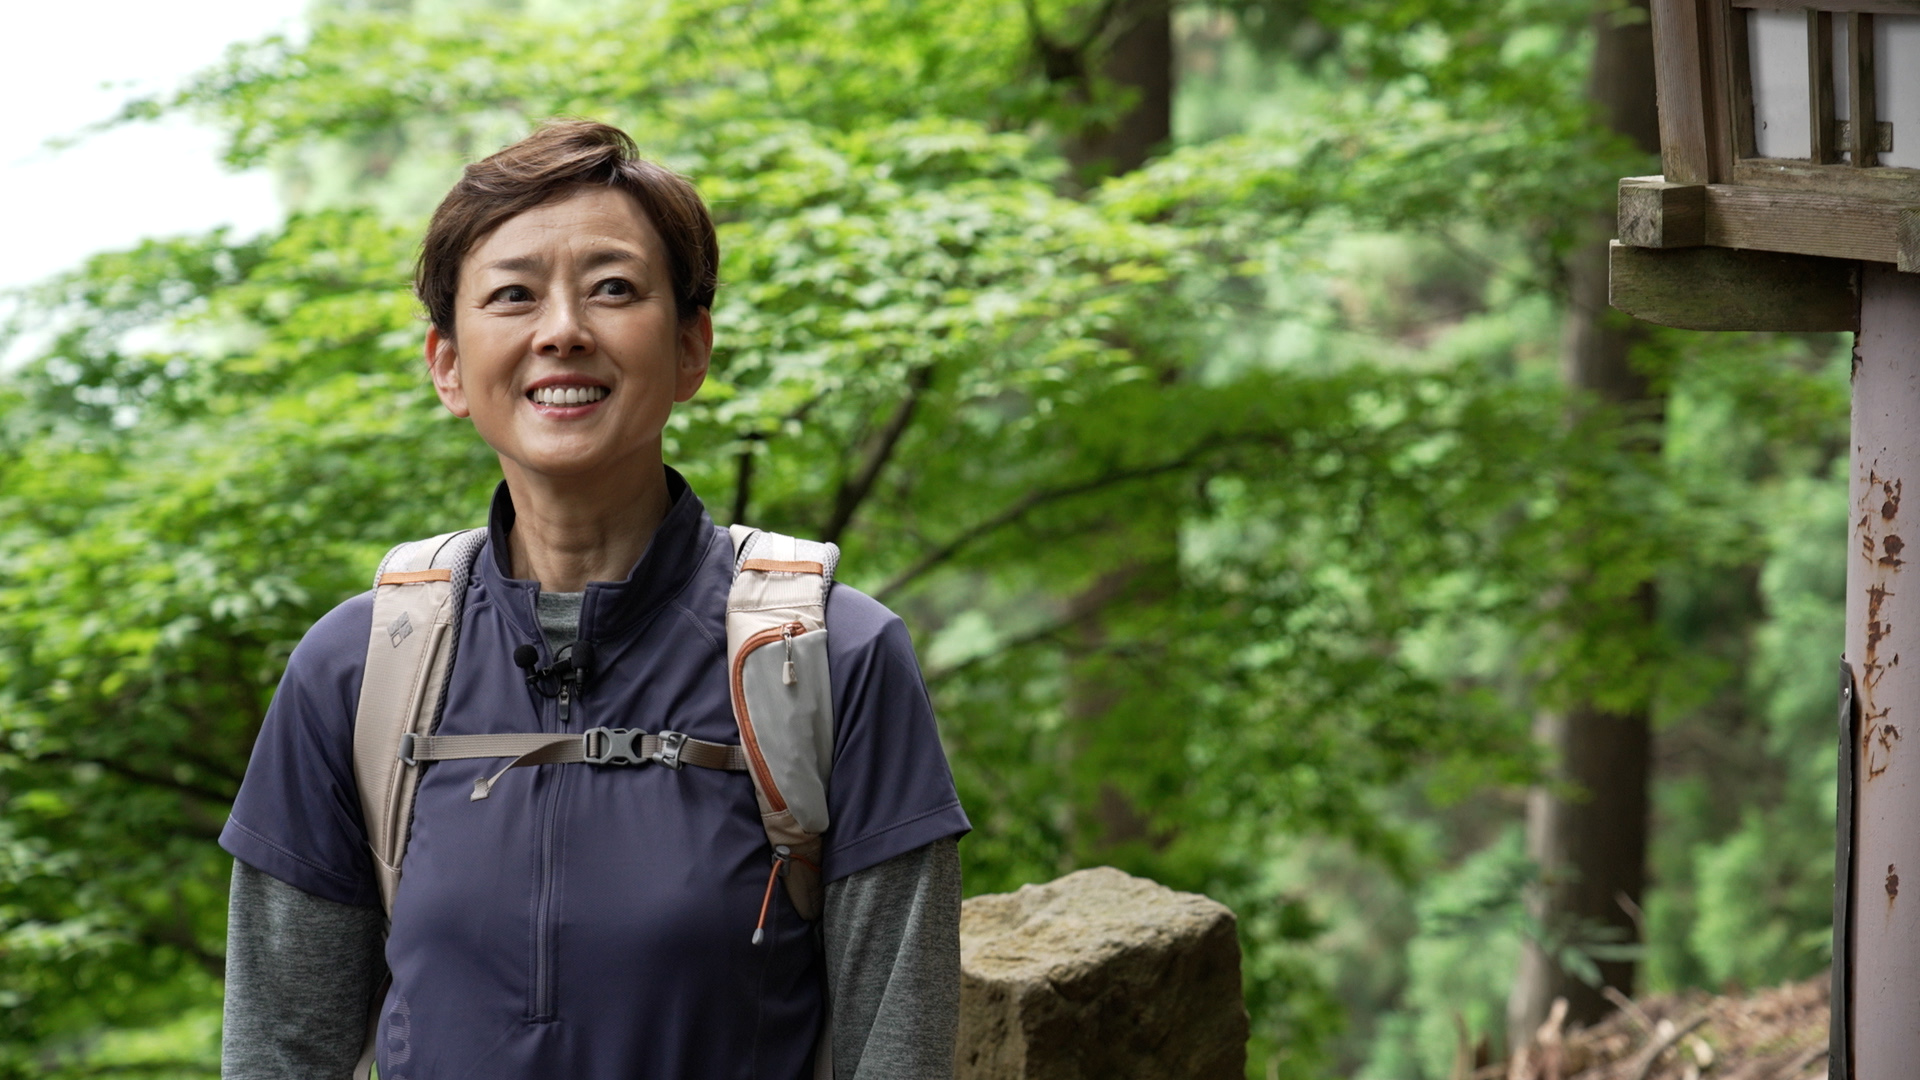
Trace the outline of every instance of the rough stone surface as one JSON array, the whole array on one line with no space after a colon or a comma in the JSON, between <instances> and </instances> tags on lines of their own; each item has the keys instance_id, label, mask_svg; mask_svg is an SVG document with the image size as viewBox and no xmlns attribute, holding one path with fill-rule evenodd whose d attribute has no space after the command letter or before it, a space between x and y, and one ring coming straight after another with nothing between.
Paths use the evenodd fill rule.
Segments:
<instances>
[{"instance_id":1,"label":"rough stone surface","mask_svg":"<svg viewBox=\"0 0 1920 1080\"><path fill-rule=\"evenodd\" d=\"M1236 920L1228 908L1203 896L1181 893L1112 868L1079 871L1045 885L1024 887L1015 893L974 897L963 905L961 1014L956 1066L957 1080L1243 1080L1248 1021L1243 1002Z\"/></svg>"}]
</instances>

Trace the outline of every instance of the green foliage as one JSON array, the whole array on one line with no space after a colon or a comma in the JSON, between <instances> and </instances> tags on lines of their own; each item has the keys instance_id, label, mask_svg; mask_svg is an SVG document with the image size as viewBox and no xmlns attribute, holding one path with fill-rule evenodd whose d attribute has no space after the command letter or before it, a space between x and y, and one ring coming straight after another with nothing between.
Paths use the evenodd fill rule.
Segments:
<instances>
[{"instance_id":1,"label":"green foliage","mask_svg":"<svg viewBox=\"0 0 1920 1080\"><path fill-rule=\"evenodd\" d=\"M61 1058L89 1031L162 1023L218 991L227 860L213 845L282 663L315 614L354 589L383 538L473 516L487 462L408 369L417 329L394 283L405 261L407 239L360 217L328 215L294 220L274 242L231 246L218 234L100 258L45 293L72 314L49 356L14 377L22 399L7 415L14 445L0 466L0 728L6 735L5 961L15 1002L6 1012L0 1069ZM143 315L152 346L134 351L117 323L131 312Z\"/></svg>"},{"instance_id":2,"label":"green foliage","mask_svg":"<svg viewBox=\"0 0 1920 1080\"><path fill-rule=\"evenodd\" d=\"M1504 797L1534 775L1525 729L1533 707L1574 694L1658 708L1673 739L1727 730L1748 755L1735 782L1702 765L1662 783L1648 964L1661 980L1769 979L1817 965L1821 784L1829 662L1806 676L1806 642L1834 639L1837 589L1823 551L1845 508L1830 497L1845 383L1824 339L1659 335L1641 359L1672 390L1665 418L1587 414L1572 427L1552 369L1559 304L1553 258L1615 176L1648 170L1594 130L1579 95L1585 11L1540 3L1230 4L1256 31L1213 45L1286 71L1240 112L1232 85L1190 80L1186 109L1208 128L1136 172L1069 194L1059 138L1126 105L1124 92L1050 79L1036 43L1080 41L1088 10L1067 4L687 0L657 5L325 8L308 38L245 45L173 97L130 104L128 116L197 109L228 132L231 161L274 163L304 207L271 236L157 239L40 287L29 306L50 343L0 387L0 1076L210 1069L227 862L213 844L284 659L307 624L355 590L387 543L476 521L496 468L483 445L438 406L418 368L421 328L405 286L420 219L457 167L551 114L584 113L629 126L649 151L696 176L717 214L724 257L714 375L669 429L669 451L715 514L839 541L847 578L903 612L918 640L974 833L964 845L969 891L998 891L1099 861L1222 898L1241 915L1255 1075L1308 1078L1370 1060L1368 1075L1445 1076L1462 1036L1499 1043L1505 981L1526 925L1515 899L1528 872ZM1671 599L1652 633L1598 617L1567 633L1565 611L1619 611L1650 575ZM1661 461L1633 449L1654 422L1668 433Z\"/></svg>"}]
</instances>

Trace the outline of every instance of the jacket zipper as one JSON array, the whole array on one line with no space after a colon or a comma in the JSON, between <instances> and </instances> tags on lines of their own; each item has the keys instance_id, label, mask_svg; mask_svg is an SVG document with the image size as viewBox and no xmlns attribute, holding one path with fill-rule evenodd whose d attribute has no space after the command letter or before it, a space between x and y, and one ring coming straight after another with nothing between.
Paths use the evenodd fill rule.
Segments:
<instances>
[{"instance_id":1,"label":"jacket zipper","mask_svg":"<svg viewBox=\"0 0 1920 1080\"><path fill-rule=\"evenodd\" d=\"M761 647L777 642L785 642L790 650L791 639L806 632L806 626L796 621L759 631L747 638L734 659L731 670L731 692L733 707L744 750L759 787L766 799L771 812L781 812L788 808L773 780L760 747L746 705L743 682L744 663L750 654ZM789 666L783 673L783 678L792 671Z\"/></svg>"},{"instance_id":2,"label":"jacket zipper","mask_svg":"<svg viewBox=\"0 0 1920 1080\"><path fill-rule=\"evenodd\" d=\"M553 770L541 808L540 884L536 900L533 949L535 973L533 1019L537 1021L553 1020L555 968L553 898L555 887L558 806L567 770ZM565 731L569 717L568 683L563 680L561 695L557 702L560 723L557 729Z\"/></svg>"}]
</instances>

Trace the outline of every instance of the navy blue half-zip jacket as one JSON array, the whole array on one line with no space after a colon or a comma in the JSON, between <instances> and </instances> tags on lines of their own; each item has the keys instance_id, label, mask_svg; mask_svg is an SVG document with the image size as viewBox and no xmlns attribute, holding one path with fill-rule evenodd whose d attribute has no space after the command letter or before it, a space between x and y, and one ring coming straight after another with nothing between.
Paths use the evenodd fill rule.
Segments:
<instances>
[{"instance_id":1,"label":"navy blue half-zip jacket","mask_svg":"<svg viewBox=\"0 0 1920 1080\"><path fill-rule=\"evenodd\" d=\"M379 1011L378 1068L387 1080L550 1077L804 1080L822 1024L821 960L812 929L795 914L783 889L774 888L764 944L751 944L772 859L747 774L692 768L543 765L508 771L485 801L470 801L473 782L502 761L435 762L424 771L386 951L393 982ZM529 643L550 663L536 617L537 582L511 579L506 540L514 514L504 483L495 494L489 537L470 584L440 734L581 730L597 726L679 731L710 742L737 743L725 665L724 607L732 576L732 545L681 477L668 469L673 507L627 579L587 585L580 636L594 646L595 672L563 722L558 701L531 690L512 654ZM370 592L343 602L312 628L290 658L221 842L236 858L315 896L351 904L378 905L351 762L353 724L373 610ZM967 829L904 624L874 599L836 584L827 614L836 735L823 868L829 882Z\"/></svg>"}]
</instances>

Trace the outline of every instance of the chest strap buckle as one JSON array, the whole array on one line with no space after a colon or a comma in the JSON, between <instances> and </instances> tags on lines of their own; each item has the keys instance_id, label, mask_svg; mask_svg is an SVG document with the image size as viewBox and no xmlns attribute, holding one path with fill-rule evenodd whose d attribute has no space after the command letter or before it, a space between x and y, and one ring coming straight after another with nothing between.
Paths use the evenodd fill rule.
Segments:
<instances>
[{"instance_id":1,"label":"chest strap buckle","mask_svg":"<svg viewBox=\"0 0 1920 1080\"><path fill-rule=\"evenodd\" d=\"M597 765L632 765L644 763L647 759L643 754L639 745L647 733L637 729L595 727L582 734L582 759L587 763Z\"/></svg>"},{"instance_id":2,"label":"chest strap buckle","mask_svg":"<svg viewBox=\"0 0 1920 1080\"><path fill-rule=\"evenodd\" d=\"M674 770L682 769L681 752L689 737L684 733L673 731L661 731L658 736L659 748L649 757L652 762Z\"/></svg>"},{"instance_id":3,"label":"chest strap buckle","mask_svg":"<svg viewBox=\"0 0 1920 1080\"><path fill-rule=\"evenodd\" d=\"M677 771L683 767L682 752L689 740L687 734L673 731L661 731L657 736L638 729L596 727L585 731L581 738L581 761L595 765L627 766L654 763Z\"/></svg>"}]
</instances>

